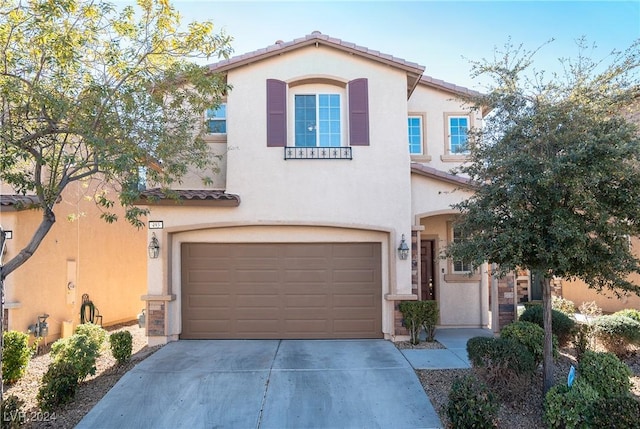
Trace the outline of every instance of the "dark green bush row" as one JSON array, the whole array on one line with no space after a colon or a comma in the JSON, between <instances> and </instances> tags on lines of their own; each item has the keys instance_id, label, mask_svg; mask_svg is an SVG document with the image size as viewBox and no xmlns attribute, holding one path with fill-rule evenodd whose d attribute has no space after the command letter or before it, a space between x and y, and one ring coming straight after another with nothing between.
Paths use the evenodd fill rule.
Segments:
<instances>
[{"instance_id":1,"label":"dark green bush row","mask_svg":"<svg viewBox=\"0 0 640 429\"><path fill-rule=\"evenodd\" d=\"M539 326L533 323L524 321L518 321L509 324L502 329L500 334L502 338L510 338L517 341L526 347L533 356L536 368L543 360L544 344L544 330ZM557 339L554 335L553 342L553 348L554 356L557 356Z\"/></svg>"},{"instance_id":2,"label":"dark green bush row","mask_svg":"<svg viewBox=\"0 0 640 429\"><path fill-rule=\"evenodd\" d=\"M439 311L437 301L404 301L399 304L399 309L403 315L404 323L405 327L409 330L410 336L410 340L412 344L418 344L420 340L419 337L421 328L424 328L427 341L434 341L435 330L439 316Z\"/></svg>"},{"instance_id":3,"label":"dark green bush row","mask_svg":"<svg viewBox=\"0 0 640 429\"><path fill-rule=\"evenodd\" d=\"M16 382L23 376L33 352L33 347L29 347L29 335L25 333L16 331L8 331L3 333L4 347L2 353L2 371L3 381L9 384Z\"/></svg>"},{"instance_id":4,"label":"dark green bush row","mask_svg":"<svg viewBox=\"0 0 640 429\"><path fill-rule=\"evenodd\" d=\"M52 345L51 352L53 361L43 379L37 397L40 408L46 412L68 402L74 397L79 382L96 372L96 360L100 353L107 336L106 331L99 326L90 323L79 325L71 337L57 341Z\"/></svg>"},{"instance_id":5,"label":"dark green bush row","mask_svg":"<svg viewBox=\"0 0 640 429\"><path fill-rule=\"evenodd\" d=\"M122 364L128 361L131 357L133 344L132 339L132 334L128 331L121 331L112 333L109 337L110 346L112 354L119 364Z\"/></svg>"},{"instance_id":6,"label":"dark green bush row","mask_svg":"<svg viewBox=\"0 0 640 429\"><path fill-rule=\"evenodd\" d=\"M618 428L623 429L640 428L640 403L630 395L631 384L630 380L631 372L629 368L614 355L610 353L601 353L586 351L579 365L578 372L578 378L571 388L564 385L555 386L545 395L544 409L544 420L548 428Z\"/></svg>"},{"instance_id":7,"label":"dark green bush row","mask_svg":"<svg viewBox=\"0 0 640 429\"><path fill-rule=\"evenodd\" d=\"M625 356L629 351L629 345L634 344L640 344L640 322L626 316L620 315L607 315L601 316L594 320L593 324L595 329L595 333L598 339L606 349L620 357Z\"/></svg>"},{"instance_id":8,"label":"dark green bush row","mask_svg":"<svg viewBox=\"0 0 640 429\"><path fill-rule=\"evenodd\" d=\"M495 421L499 405L498 400L484 383L472 376L468 376L456 378L453 383L449 395L449 400L446 408L446 412L454 428L496 428Z\"/></svg>"},{"instance_id":9,"label":"dark green bush row","mask_svg":"<svg viewBox=\"0 0 640 429\"><path fill-rule=\"evenodd\" d=\"M552 310L552 332L558 339L559 345L562 346L566 345L573 337L574 329L576 324L574 320L560 311L556 310ZM528 307L519 318L520 321L526 321L534 323L543 328L544 328L543 307L538 305Z\"/></svg>"}]
</instances>

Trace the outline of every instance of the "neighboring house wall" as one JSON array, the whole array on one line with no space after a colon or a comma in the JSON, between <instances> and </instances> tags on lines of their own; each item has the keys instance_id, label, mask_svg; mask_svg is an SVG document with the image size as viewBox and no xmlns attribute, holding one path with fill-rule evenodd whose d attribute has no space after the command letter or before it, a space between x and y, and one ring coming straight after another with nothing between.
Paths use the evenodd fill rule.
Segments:
<instances>
[{"instance_id":1,"label":"neighboring house wall","mask_svg":"<svg viewBox=\"0 0 640 429\"><path fill-rule=\"evenodd\" d=\"M63 194L62 200L55 206L56 222L33 256L7 278L5 299L9 317L9 329L23 331L36 322L39 315L48 314L49 334L47 341L52 341L62 335L62 321L71 321L74 327L80 322L80 312L83 294L87 294L102 316L103 326L134 320L144 306L141 297L146 291L147 234L144 230L138 230L126 222L121 209L115 208L121 219L113 224L109 224L99 218L100 212L92 200L92 189L76 182L69 185ZM0 222L6 230L13 230L13 238L7 242L5 261L13 257L27 244L41 220L42 212L34 210L8 211L4 208L0 213Z\"/></svg>"},{"instance_id":2,"label":"neighboring house wall","mask_svg":"<svg viewBox=\"0 0 640 429\"><path fill-rule=\"evenodd\" d=\"M600 293L593 289L588 287L586 283L578 280L572 281L562 280L562 296L574 302L577 307L586 302L594 302L605 312L612 313L624 309L632 308L640 310L640 297L634 294L630 294L620 298L616 297L614 293L607 291ZM639 254L640 244L640 238L633 238L631 244L635 254ZM636 285L640 285L640 275L635 274L630 276L630 280Z\"/></svg>"}]
</instances>

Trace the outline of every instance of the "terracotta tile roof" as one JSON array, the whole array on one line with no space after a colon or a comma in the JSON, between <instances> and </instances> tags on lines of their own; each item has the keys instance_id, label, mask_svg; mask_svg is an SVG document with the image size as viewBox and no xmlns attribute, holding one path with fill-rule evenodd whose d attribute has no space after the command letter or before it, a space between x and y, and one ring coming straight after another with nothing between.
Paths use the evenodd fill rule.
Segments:
<instances>
[{"instance_id":1,"label":"terracotta tile roof","mask_svg":"<svg viewBox=\"0 0 640 429\"><path fill-rule=\"evenodd\" d=\"M284 53L302 47L316 44L316 43L329 46L394 66L419 75L424 71L424 67L416 63L412 62L373 50L323 34L319 31L315 31L304 37L295 39L289 42L277 41L276 43L265 48L234 57L209 65L210 70L220 72L251 63Z\"/></svg>"},{"instance_id":2,"label":"terracotta tile roof","mask_svg":"<svg viewBox=\"0 0 640 429\"><path fill-rule=\"evenodd\" d=\"M32 195L0 194L0 210L8 210L15 211L29 209L39 205L38 196Z\"/></svg>"},{"instance_id":3,"label":"terracotta tile roof","mask_svg":"<svg viewBox=\"0 0 640 429\"><path fill-rule=\"evenodd\" d=\"M474 182L467 178L459 176L449 173L418 163L411 163L411 173L413 173L450 183L450 184L459 185L465 187L471 188L475 186Z\"/></svg>"},{"instance_id":4,"label":"terracotta tile roof","mask_svg":"<svg viewBox=\"0 0 640 429\"><path fill-rule=\"evenodd\" d=\"M167 192L159 188L148 189L142 192L140 198L136 203L138 205L174 205L195 206L199 205L210 206L237 207L240 203L240 197L235 194L231 194L218 190L174 190Z\"/></svg>"},{"instance_id":5,"label":"terracotta tile roof","mask_svg":"<svg viewBox=\"0 0 640 429\"><path fill-rule=\"evenodd\" d=\"M424 75L420 78L420 83L434 88L458 94L478 96L483 94L479 92L462 86L456 85L452 83L447 82L443 80L434 78L430 76Z\"/></svg>"}]
</instances>

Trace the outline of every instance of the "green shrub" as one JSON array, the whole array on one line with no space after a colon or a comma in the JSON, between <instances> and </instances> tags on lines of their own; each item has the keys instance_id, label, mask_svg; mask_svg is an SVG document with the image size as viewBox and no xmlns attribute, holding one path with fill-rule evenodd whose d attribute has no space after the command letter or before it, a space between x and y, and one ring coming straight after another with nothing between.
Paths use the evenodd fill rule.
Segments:
<instances>
[{"instance_id":1,"label":"green shrub","mask_svg":"<svg viewBox=\"0 0 640 429\"><path fill-rule=\"evenodd\" d=\"M624 309L612 314L615 316L625 316L630 318L638 322L640 322L640 311L635 309Z\"/></svg>"},{"instance_id":2,"label":"green shrub","mask_svg":"<svg viewBox=\"0 0 640 429\"><path fill-rule=\"evenodd\" d=\"M33 348L29 346L29 335L25 333L16 331L8 331L3 334L4 347L2 353L2 373L3 379L6 383L10 384L15 382L23 376L25 372L31 356L33 352Z\"/></svg>"},{"instance_id":3,"label":"green shrub","mask_svg":"<svg viewBox=\"0 0 640 429\"><path fill-rule=\"evenodd\" d=\"M420 340L419 336L421 328L425 329L427 341L434 341L435 329L438 320L439 314L438 306L436 301L404 301L399 304L399 309L403 315L404 323L405 327L409 330L411 344L418 344Z\"/></svg>"},{"instance_id":4,"label":"green shrub","mask_svg":"<svg viewBox=\"0 0 640 429\"><path fill-rule=\"evenodd\" d=\"M592 350L593 348L594 327L590 324L578 323L574 335L573 343L577 361L580 362L584 354L588 350Z\"/></svg>"},{"instance_id":5,"label":"green shrub","mask_svg":"<svg viewBox=\"0 0 640 429\"><path fill-rule=\"evenodd\" d=\"M65 404L71 401L75 395L78 384L79 377L77 369L72 363L65 361L53 361L42 379L42 383L37 395L38 406L44 411L50 411L61 405Z\"/></svg>"},{"instance_id":6,"label":"green shrub","mask_svg":"<svg viewBox=\"0 0 640 429\"><path fill-rule=\"evenodd\" d=\"M112 354L119 364L122 364L126 362L130 359L132 352L133 345L132 340L132 334L128 331L120 331L112 333L109 337L110 345Z\"/></svg>"},{"instance_id":7,"label":"green shrub","mask_svg":"<svg viewBox=\"0 0 640 429\"><path fill-rule=\"evenodd\" d=\"M75 334L68 338L59 340L52 344L51 351L52 356L56 362L65 362L70 363L75 367L78 374L78 379L83 380L89 375L95 374L96 368L96 360L99 356L107 335L106 331L97 325L89 324L82 324L77 327Z\"/></svg>"},{"instance_id":8,"label":"green shrub","mask_svg":"<svg viewBox=\"0 0 640 429\"><path fill-rule=\"evenodd\" d=\"M591 427L601 429L636 429L640 428L640 402L629 395L621 397L602 397L594 403L591 412L592 416L591 423Z\"/></svg>"},{"instance_id":9,"label":"green shrub","mask_svg":"<svg viewBox=\"0 0 640 429\"><path fill-rule=\"evenodd\" d=\"M16 429L26 422L26 414L22 408L24 406L24 402L15 395L11 395L4 398L0 406L0 422L2 423L0 427L10 429Z\"/></svg>"},{"instance_id":10,"label":"green shrub","mask_svg":"<svg viewBox=\"0 0 640 429\"><path fill-rule=\"evenodd\" d=\"M619 315L606 315L601 316L594 320L595 333L598 339L606 349L620 357L624 356L628 353L630 344L640 344L640 322L628 317Z\"/></svg>"},{"instance_id":11,"label":"green shrub","mask_svg":"<svg viewBox=\"0 0 640 429\"><path fill-rule=\"evenodd\" d=\"M533 355L529 351L526 346L511 338L499 338L473 337L467 343L467 352L473 367L479 375L500 393L515 393L528 384L531 376L534 372L536 367Z\"/></svg>"},{"instance_id":12,"label":"green shrub","mask_svg":"<svg viewBox=\"0 0 640 429\"><path fill-rule=\"evenodd\" d=\"M471 376L457 377L453 383L449 395L449 400L446 408L446 412L454 428L492 428L496 427L495 421L499 405L498 401L485 384Z\"/></svg>"},{"instance_id":13,"label":"green shrub","mask_svg":"<svg viewBox=\"0 0 640 429\"><path fill-rule=\"evenodd\" d=\"M574 428L586 429L591 428L590 421L591 410L594 403L598 402L598 394L589 384L578 378L571 388L564 385L557 385L551 388L545 396L544 403L544 410L543 419L547 428L552 429L576 429Z\"/></svg>"},{"instance_id":14,"label":"green shrub","mask_svg":"<svg viewBox=\"0 0 640 429\"><path fill-rule=\"evenodd\" d=\"M500 331L501 338L510 338L515 340L526 347L532 355L534 359L536 368L543 360L544 350L544 330L539 326L533 323L524 321L518 321L507 325ZM555 336L553 339L553 348L554 356L557 356L557 340Z\"/></svg>"},{"instance_id":15,"label":"green shrub","mask_svg":"<svg viewBox=\"0 0 640 429\"><path fill-rule=\"evenodd\" d=\"M426 335L426 341L431 342L435 340L435 332L439 317L439 310L437 301L432 301L428 300L426 301L419 301L421 306L422 314L422 327L424 328Z\"/></svg>"},{"instance_id":16,"label":"green shrub","mask_svg":"<svg viewBox=\"0 0 640 429\"><path fill-rule=\"evenodd\" d=\"M629 393L631 386L630 378L632 373L628 366L620 360L612 353L587 351L584 354L578 368L580 378L589 383L602 397L624 396Z\"/></svg>"},{"instance_id":17,"label":"green shrub","mask_svg":"<svg viewBox=\"0 0 640 429\"><path fill-rule=\"evenodd\" d=\"M575 326L575 321L565 314L557 310L552 310L552 333L557 336L558 340L560 346L564 346L571 340ZM535 305L526 309L520 317L519 321L526 321L534 323L543 328L544 328L543 307L539 305Z\"/></svg>"}]
</instances>

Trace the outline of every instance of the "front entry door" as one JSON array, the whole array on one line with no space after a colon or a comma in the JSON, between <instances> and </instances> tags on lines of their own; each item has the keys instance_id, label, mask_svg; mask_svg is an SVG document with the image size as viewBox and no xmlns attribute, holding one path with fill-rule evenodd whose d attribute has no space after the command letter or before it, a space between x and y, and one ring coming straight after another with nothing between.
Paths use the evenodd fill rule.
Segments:
<instances>
[{"instance_id":1,"label":"front entry door","mask_svg":"<svg viewBox=\"0 0 640 429\"><path fill-rule=\"evenodd\" d=\"M421 300L435 300L436 298L435 251L435 240L423 240L421 243Z\"/></svg>"}]
</instances>

